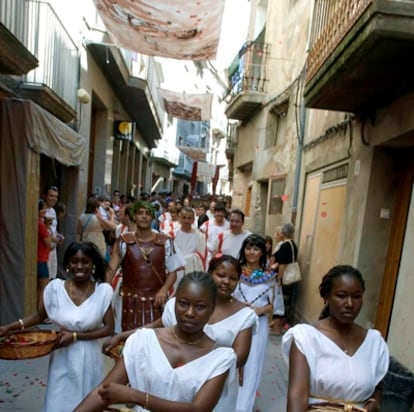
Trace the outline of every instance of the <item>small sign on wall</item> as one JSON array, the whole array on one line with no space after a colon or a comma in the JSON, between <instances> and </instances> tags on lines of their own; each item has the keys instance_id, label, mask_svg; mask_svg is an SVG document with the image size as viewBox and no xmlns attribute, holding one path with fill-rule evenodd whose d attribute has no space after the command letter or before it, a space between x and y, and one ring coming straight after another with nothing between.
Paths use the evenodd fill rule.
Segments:
<instances>
[{"instance_id":1,"label":"small sign on wall","mask_svg":"<svg viewBox=\"0 0 414 412\"><path fill-rule=\"evenodd\" d=\"M136 122L128 121L114 121L114 138L122 140L133 141L134 139L136 124Z\"/></svg>"}]
</instances>

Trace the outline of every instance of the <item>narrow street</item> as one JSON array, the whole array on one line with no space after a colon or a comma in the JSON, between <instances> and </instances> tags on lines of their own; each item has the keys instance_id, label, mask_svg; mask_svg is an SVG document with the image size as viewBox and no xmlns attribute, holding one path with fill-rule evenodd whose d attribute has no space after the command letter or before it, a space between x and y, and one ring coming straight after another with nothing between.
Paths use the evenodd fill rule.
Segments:
<instances>
[{"instance_id":1,"label":"narrow street","mask_svg":"<svg viewBox=\"0 0 414 412\"><path fill-rule=\"evenodd\" d=\"M47 376L48 356L30 360L12 361L0 360L0 410L19 412L40 412L42 407L43 399L47 382ZM286 406L287 367L281 356L280 347L281 338L271 336L268 341L267 350L261 384L257 396L255 412L285 412ZM106 367L109 369L112 365L112 361L106 357Z\"/></svg>"}]
</instances>

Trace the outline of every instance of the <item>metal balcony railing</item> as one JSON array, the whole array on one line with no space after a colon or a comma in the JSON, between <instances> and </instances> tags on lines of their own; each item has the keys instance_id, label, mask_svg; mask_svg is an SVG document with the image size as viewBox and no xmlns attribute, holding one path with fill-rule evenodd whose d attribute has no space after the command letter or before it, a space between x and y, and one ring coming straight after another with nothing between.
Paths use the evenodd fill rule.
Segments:
<instances>
[{"instance_id":1,"label":"metal balcony railing","mask_svg":"<svg viewBox=\"0 0 414 412\"><path fill-rule=\"evenodd\" d=\"M270 49L270 45L266 43L256 42L247 42L241 49L229 69L230 93L233 96L245 91L258 92L264 92L266 87L267 80L267 62Z\"/></svg>"},{"instance_id":2,"label":"metal balcony railing","mask_svg":"<svg viewBox=\"0 0 414 412\"><path fill-rule=\"evenodd\" d=\"M326 0L315 0L314 7L312 27L310 39L311 49L307 61L307 82L311 79L333 51L353 26L358 19L372 2L372 0L342 0L338 1Z\"/></svg>"},{"instance_id":3,"label":"metal balcony railing","mask_svg":"<svg viewBox=\"0 0 414 412\"><path fill-rule=\"evenodd\" d=\"M39 61L39 66L24 76L24 81L28 83L45 84L76 110L76 99L79 77L79 57L78 48L51 6L47 3L35 0L0 0L0 20L13 34Z\"/></svg>"},{"instance_id":4,"label":"metal balcony railing","mask_svg":"<svg viewBox=\"0 0 414 412\"><path fill-rule=\"evenodd\" d=\"M234 151L237 146L238 135L237 137L237 135L238 127L236 123L228 123L227 128L226 151Z\"/></svg>"}]
</instances>

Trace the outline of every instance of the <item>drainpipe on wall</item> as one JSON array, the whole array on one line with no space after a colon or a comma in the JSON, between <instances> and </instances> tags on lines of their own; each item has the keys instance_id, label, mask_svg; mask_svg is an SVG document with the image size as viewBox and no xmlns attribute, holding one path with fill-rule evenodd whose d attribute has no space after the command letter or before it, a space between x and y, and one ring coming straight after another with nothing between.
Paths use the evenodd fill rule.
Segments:
<instances>
[{"instance_id":1,"label":"drainpipe on wall","mask_svg":"<svg viewBox=\"0 0 414 412\"><path fill-rule=\"evenodd\" d=\"M295 225L297 213L300 180L301 172L302 159L304 136L305 132L306 120L306 115L307 111L304 104L304 100L302 96L300 106L299 120L298 141L296 157L296 164L295 171L294 186L292 202L292 223ZM306 73L306 68L302 75L304 80ZM300 82L297 86L300 87Z\"/></svg>"}]
</instances>

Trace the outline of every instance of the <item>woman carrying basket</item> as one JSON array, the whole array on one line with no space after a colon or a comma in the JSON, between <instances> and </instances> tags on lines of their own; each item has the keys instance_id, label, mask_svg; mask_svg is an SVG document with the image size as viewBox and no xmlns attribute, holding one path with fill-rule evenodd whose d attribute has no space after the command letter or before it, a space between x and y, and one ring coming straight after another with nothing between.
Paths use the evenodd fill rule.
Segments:
<instances>
[{"instance_id":1,"label":"woman carrying basket","mask_svg":"<svg viewBox=\"0 0 414 412\"><path fill-rule=\"evenodd\" d=\"M47 284L43 294L43 302L37 312L0 328L0 336L4 336L11 331L24 329L38 324L48 318L60 329L57 349L50 355L48 378L43 412L72 412L75 407L101 380L103 376L103 362L100 344L98 339L112 334L114 329L114 322L111 301L113 292L111 286L104 282L105 276L106 264L96 245L90 242L74 242L68 246L64 256L63 263L68 275L68 279L64 280L57 278Z\"/></svg>"}]
</instances>

